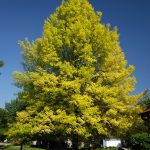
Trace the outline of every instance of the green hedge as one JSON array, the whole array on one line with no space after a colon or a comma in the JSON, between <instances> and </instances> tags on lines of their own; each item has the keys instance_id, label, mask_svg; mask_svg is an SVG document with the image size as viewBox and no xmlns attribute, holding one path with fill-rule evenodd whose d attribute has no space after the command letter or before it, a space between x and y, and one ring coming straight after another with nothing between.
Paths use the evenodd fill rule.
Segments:
<instances>
[{"instance_id":1,"label":"green hedge","mask_svg":"<svg viewBox=\"0 0 150 150\"><path fill-rule=\"evenodd\" d=\"M132 135L130 139L130 145L132 149L133 150L150 150L150 134L146 133L140 133L138 134Z\"/></svg>"}]
</instances>

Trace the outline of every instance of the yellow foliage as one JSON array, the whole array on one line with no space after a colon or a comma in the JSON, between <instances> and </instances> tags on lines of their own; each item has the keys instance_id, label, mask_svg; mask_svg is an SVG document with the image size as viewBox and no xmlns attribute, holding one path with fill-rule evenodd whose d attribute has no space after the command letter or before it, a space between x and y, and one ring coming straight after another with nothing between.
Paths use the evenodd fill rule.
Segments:
<instances>
[{"instance_id":1,"label":"yellow foliage","mask_svg":"<svg viewBox=\"0 0 150 150\"><path fill-rule=\"evenodd\" d=\"M57 8L56 12L47 19L44 24L44 29L42 37L31 43L27 40L24 42L20 42L24 59L25 72L16 72L14 77L18 86L23 88L25 95L23 95L30 103L26 111L18 114L16 128L18 125L23 128L27 125L31 126L30 132L33 134L52 134L58 132L66 135L77 134L81 137L86 138L97 133L97 134L108 135L116 135L120 130L120 135L131 127L134 122L134 117L136 109L135 104L142 95L132 95L136 81L132 74L134 67L132 66L127 67L127 60L125 60L124 54L119 43L119 36L116 28L111 30L109 25L105 25L100 22L101 18L101 13L95 13L92 7L87 0L69 0L64 2Z\"/></svg>"}]
</instances>

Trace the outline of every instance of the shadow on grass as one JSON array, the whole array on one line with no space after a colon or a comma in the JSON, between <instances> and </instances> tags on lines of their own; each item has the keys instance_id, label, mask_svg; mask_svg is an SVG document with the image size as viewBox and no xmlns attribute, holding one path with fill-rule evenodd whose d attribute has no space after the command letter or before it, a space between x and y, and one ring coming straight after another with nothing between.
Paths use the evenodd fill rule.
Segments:
<instances>
[{"instance_id":1,"label":"shadow on grass","mask_svg":"<svg viewBox=\"0 0 150 150\"><path fill-rule=\"evenodd\" d=\"M15 146L9 145L11 146L7 146L4 148L0 149L1 150L20 150L20 146ZM23 150L44 150L46 149L32 147L25 145L23 146Z\"/></svg>"}]
</instances>

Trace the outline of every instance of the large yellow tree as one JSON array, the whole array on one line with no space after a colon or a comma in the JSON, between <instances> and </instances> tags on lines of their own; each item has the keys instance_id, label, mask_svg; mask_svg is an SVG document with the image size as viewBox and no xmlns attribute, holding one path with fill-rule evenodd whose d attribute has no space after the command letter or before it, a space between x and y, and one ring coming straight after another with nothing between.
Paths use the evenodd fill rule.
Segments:
<instances>
[{"instance_id":1,"label":"large yellow tree","mask_svg":"<svg viewBox=\"0 0 150 150\"><path fill-rule=\"evenodd\" d=\"M31 43L27 40L24 42L20 41L20 44L24 61L25 72L15 72L14 77L18 86L23 88L22 98L30 102L27 110L18 114L17 123L12 126L10 130L10 136L14 136L22 132L21 134L27 133L34 135L55 135L60 134L66 137L72 138L73 142L74 143L78 142L78 138L86 139L92 136L98 135L109 136L109 135L120 136L126 132L132 125L134 121L135 109L135 103L141 95L131 95L131 92L134 91L136 80L132 75L134 68L133 66L128 66L119 43L119 36L116 28L110 30L110 25L101 24L101 12L95 12L91 5L87 0L67 0L62 2L61 6L57 8L56 12L47 19L44 24L43 33L42 37L37 39ZM77 148L73 143L74 149L78 149ZM28 127L28 130L23 130Z\"/></svg>"}]
</instances>

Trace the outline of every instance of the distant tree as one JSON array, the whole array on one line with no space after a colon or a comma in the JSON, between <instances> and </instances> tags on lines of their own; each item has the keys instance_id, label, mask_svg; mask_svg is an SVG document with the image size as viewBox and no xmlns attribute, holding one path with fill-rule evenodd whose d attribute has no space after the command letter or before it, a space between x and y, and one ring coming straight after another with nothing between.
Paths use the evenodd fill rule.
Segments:
<instances>
[{"instance_id":1,"label":"distant tree","mask_svg":"<svg viewBox=\"0 0 150 150\"><path fill-rule=\"evenodd\" d=\"M134 67L132 66L128 66L119 43L119 36L116 28L111 30L109 25L105 25L100 22L101 18L101 13L95 13L94 10L87 0L69 0L61 2L63 3L50 18L45 21L43 35L32 43L27 40L24 42L20 41L20 45L23 50L25 72L16 72L14 76L17 85L23 89L22 97L28 101L29 105L25 111L18 113L17 122L11 126L9 133L9 137L21 137L23 138L32 135L61 135L67 138L71 138L73 142L73 148L78 150L78 139L87 139L93 136L107 136L112 135L118 137L126 133L133 124L135 119L139 118L136 112L136 102L142 96L130 94L134 89L136 81L132 74Z\"/></svg>"},{"instance_id":2,"label":"distant tree","mask_svg":"<svg viewBox=\"0 0 150 150\"><path fill-rule=\"evenodd\" d=\"M27 120L31 118L30 117L26 112L22 111L23 112L18 113L18 119L17 117L16 122L13 122L13 123L9 125L10 130L8 130L7 135L7 136L9 139L10 140L15 142L19 142L20 144L20 150L24 149L23 148L23 144L24 144L30 140L31 138L31 126L30 124L26 124ZM20 119L22 119L21 123L20 120ZM19 117L19 122L18 120Z\"/></svg>"},{"instance_id":3,"label":"distant tree","mask_svg":"<svg viewBox=\"0 0 150 150\"><path fill-rule=\"evenodd\" d=\"M1 68L4 64L3 61L0 61L0 66ZM0 74L1 74L1 73L0 72Z\"/></svg>"},{"instance_id":4,"label":"distant tree","mask_svg":"<svg viewBox=\"0 0 150 150\"><path fill-rule=\"evenodd\" d=\"M0 62L0 67L2 67L4 63L1 61Z\"/></svg>"},{"instance_id":5,"label":"distant tree","mask_svg":"<svg viewBox=\"0 0 150 150\"><path fill-rule=\"evenodd\" d=\"M8 123L10 123L15 122L16 116L18 111L19 112L25 110L27 106L27 101L17 98L13 100L12 100L9 102L5 104L5 109L7 113L7 119Z\"/></svg>"},{"instance_id":6,"label":"distant tree","mask_svg":"<svg viewBox=\"0 0 150 150\"><path fill-rule=\"evenodd\" d=\"M0 108L0 141L4 140L5 138L4 131L5 133L5 128L7 125L6 112L3 108ZM0 62L0 67L4 66L3 65L3 63L1 60ZM0 72L0 74L1 74L1 73Z\"/></svg>"},{"instance_id":7,"label":"distant tree","mask_svg":"<svg viewBox=\"0 0 150 150\"><path fill-rule=\"evenodd\" d=\"M17 98L5 104L5 110L7 114L7 124L9 124L9 128L10 128L15 125L16 127L18 127L13 130L11 130L11 133L12 134L16 136L12 136L14 137L9 139L15 141L20 142L20 150L24 149L23 148L23 144L27 142L30 136L29 135L28 133L27 135L29 136L26 136L26 132L27 134L28 132L28 129L25 123L25 127L23 129L23 124L19 125L21 124L15 123L17 122L16 117L19 112L22 111L22 113L19 114L19 118L21 118L21 115L22 117L23 121L24 120L28 119L26 115L24 115L24 114L23 111L25 110L28 104L27 101L23 100L24 99L19 99L20 96L18 96L22 94L20 93L19 93ZM7 131L7 135L11 134L10 133L9 131ZM21 114L22 114L23 114L22 116Z\"/></svg>"},{"instance_id":8,"label":"distant tree","mask_svg":"<svg viewBox=\"0 0 150 150\"><path fill-rule=\"evenodd\" d=\"M147 88L144 93L142 98L140 99L139 104L145 109L150 108L150 101L149 90Z\"/></svg>"},{"instance_id":9,"label":"distant tree","mask_svg":"<svg viewBox=\"0 0 150 150\"><path fill-rule=\"evenodd\" d=\"M6 115L7 117L7 112L4 110L6 109L0 108L0 128L5 128L7 125L7 120Z\"/></svg>"},{"instance_id":10,"label":"distant tree","mask_svg":"<svg viewBox=\"0 0 150 150\"><path fill-rule=\"evenodd\" d=\"M8 124L13 123L16 121L17 112L19 112L25 110L25 109L27 106L27 102L23 100L21 100L17 98L18 99L12 100L12 101L5 104L5 108L0 108L0 140L4 140L5 137L6 139L6 133L8 129Z\"/></svg>"},{"instance_id":11,"label":"distant tree","mask_svg":"<svg viewBox=\"0 0 150 150\"><path fill-rule=\"evenodd\" d=\"M5 134L7 126L7 112L4 110L6 109L0 108L0 141L2 141L6 138L6 134Z\"/></svg>"}]
</instances>

